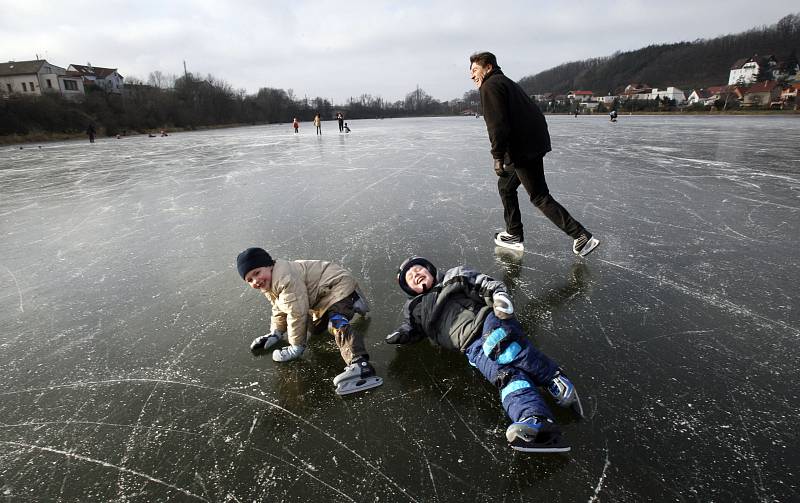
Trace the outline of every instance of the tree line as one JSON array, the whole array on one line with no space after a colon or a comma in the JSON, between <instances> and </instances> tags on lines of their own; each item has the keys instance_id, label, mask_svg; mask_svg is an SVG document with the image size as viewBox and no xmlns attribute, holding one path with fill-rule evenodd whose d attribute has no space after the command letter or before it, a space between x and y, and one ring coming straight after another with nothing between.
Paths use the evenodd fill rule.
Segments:
<instances>
[{"instance_id":1,"label":"tree line","mask_svg":"<svg viewBox=\"0 0 800 503\"><path fill-rule=\"evenodd\" d=\"M12 95L0 102L0 135L24 135L40 133L83 133L91 123L102 134L112 135L137 132L141 133L163 129L192 129L216 126L291 122L295 116L302 121L311 121L317 112L325 119L333 118L337 112L343 112L348 119L445 115L460 114L466 106L476 106L477 94L465 93L472 105L466 105L463 99L440 102L420 88L409 91L403 100L391 101L367 94L349 98L345 104L335 105L325 98L297 98L291 89L287 90L265 87L254 94L248 94L243 90L234 90L228 83L211 75L202 77L187 73L179 78L153 71L146 82L129 77L122 95L109 93L88 85L86 96L79 101L72 101L54 93L37 96Z\"/></svg>"},{"instance_id":2,"label":"tree line","mask_svg":"<svg viewBox=\"0 0 800 503\"><path fill-rule=\"evenodd\" d=\"M731 66L738 60L756 55L763 56L774 55L778 61L797 63L797 50L800 46L800 14L789 14L775 24L708 40L700 39L690 42L654 45L628 52L617 52L610 56L566 63L534 75L522 78L519 83L530 95L550 93L564 94L572 90L589 90L601 95L618 95L629 83L643 83L659 88L674 86L688 92L694 89L727 84Z\"/></svg>"}]
</instances>

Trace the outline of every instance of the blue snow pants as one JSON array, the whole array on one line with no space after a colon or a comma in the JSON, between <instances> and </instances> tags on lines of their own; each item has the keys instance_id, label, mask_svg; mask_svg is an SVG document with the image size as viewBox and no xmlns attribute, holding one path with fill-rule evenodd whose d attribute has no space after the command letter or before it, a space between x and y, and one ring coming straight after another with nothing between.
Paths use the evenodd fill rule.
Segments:
<instances>
[{"instance_id":1,"label":"blue snow pants","mask_svg":"<svg viewBox=\"0 0 800 503\"><path fill-rule=\"evenodd\" d=\"M501 402L507 414L512 421L518 421L535 415L555 419L540 393L538 386L548 386L558 369L558 365L534 347L528 338L519 322L514 318L503 320L490 313L484 323L482 336L471 344L465 352L469 362L481 372L485 378L500 389Z\"/></svg>"}]
</instances>

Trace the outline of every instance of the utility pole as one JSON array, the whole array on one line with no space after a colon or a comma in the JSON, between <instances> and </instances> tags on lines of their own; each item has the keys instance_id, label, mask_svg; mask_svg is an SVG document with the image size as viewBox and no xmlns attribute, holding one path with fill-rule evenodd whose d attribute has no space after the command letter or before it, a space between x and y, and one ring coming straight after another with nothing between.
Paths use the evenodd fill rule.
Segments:
<instances>
[{"instance_id":1,"label":"utility pole","mask_svg":"<svg viewBox=\"0 0 800 503\"><path fill-rule=\"evenodd\" d=\"M184 74L185 79L188 80L188 74L185 60L183 60Z\"/></svg>"}]
</instances>

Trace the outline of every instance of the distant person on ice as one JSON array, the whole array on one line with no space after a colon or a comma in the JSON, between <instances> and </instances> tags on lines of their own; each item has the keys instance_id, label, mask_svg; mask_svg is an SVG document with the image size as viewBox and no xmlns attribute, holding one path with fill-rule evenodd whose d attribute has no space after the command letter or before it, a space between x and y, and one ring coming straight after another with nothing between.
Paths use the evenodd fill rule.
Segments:
<instances>
[{"instance_id":1,"label":"distant person on ice","mask_svg":"<svg viewBox=\"0 0 800 503\"><path fill-rule=\"evenodd\" d=\"M314 116L313 122L316 129L316 134L318 135L322 135L321 128L321 121L320 114L318 113Z\"/></svg>"},{"instance_id":2,"label":"distant person on ice","mask_svg":"<svg viewBox=\"0 0 800 503\"><path fill-rule=\"evenodd\" d=\"M299 122L297 118L295 117L292 124L294 129L295 134L297 134L299 131Z\"/></svg>"},{"instance_id":3,"label":"distant person on ice","mask_svg":"<svg viewBox=\"0 0 800 503\"><path fill-rule=\"evenodd\" d=\"M344 121L343 116L341 113L337 113L337 119L340 133L344 131Z\"/></svg>"},{"instance_id":4,"label":"distant person on ice","mask_svg":"<svg viewBox=\"0 0 800 503\"><path fill-rule=\"evenodd\" d=\"M520 251L523 247L524 236L517 190L521 183L526 190L532 203L559 228L573 239L573 252L580 256L587 256L600 243L551 196L544 177L543 156L552 149L545 117L522 88L503 74L494 55L488 51L470 55L470 68L471 78L480 91L483 114L491 144L491 153L494 160L494 170L498 178L498 188L504 210L506 230L495 234L495 244Z\"/></svg>"},{"instance_id":5,"label":"distant person on ice","mask_svg":"<svg viewBox=\"0 0 800 503\"><path fill-rule=\"evenodd\" d=\"M351 131L351 130L347 124L348 123L344 123L344 129L345 133L350 133Z\"/></svg>"},{"instance_id":6,"label":"distant person on ice","mask_svg":"<svg viewBox=\"0 0 800 503\"><path fill-rule=\"evenodd\" d=\"M616 110L612 110L609 115L610 115L610 121L612 122L616 122L618 114Z\"/></svg>"},{"instance_id":7,"label":"distant person on ice","mask_svg":"<svg viewBox=\"0 0 800 503\"><path fill-rule=\"evenodd\" d=\"M90 143L94 143L95 142L96 130L93 124L90 123L87 128L86 135L87 133Z\"/></svg>"},{"instance_id":8,"label":"distant person on ice","mask_svg":"<svg viewBox=\"0 0 800 503\"><path fill-rule=\"evenodd\" d=\"M237 268L240 275L252 288L260 290L272 304L271 333L253 339L250 348L255 352L269 349L282 341L288 341L289 345L273 351L272 357L275 362L287 362L301 357L305 350L309 334L319 334L327 329L333 336L342 358L348 366L332 380L338 394L348 394L380 386L383 382L369 362L362 335L355 331L349 322L357 314L365 315L370 309L355 279L348 270L330 262L317 260L274 260L263 248L248 248L237 256Z\"/></svg>"},{"instance_id":9,"label":"distant person on ice","mask_svg":"<svg viewBox=\"0 0 800 503\"><path fill-rule=\"evenodd\" d=\"M571 448L563 439L550 410L539 392L538 387L544 387L560 406L572 408L579 416L583 417L583 410L575 387L557 364L535 348L514 316L514 308L503 283L464 266L453 268L441 275L430 261L421 257L412 257L403 262L398 271L397 280L402 290L410 297L403 307L404 320L400 327L384 339L391 344L404 344L416 342L427 337L435 344L463 352L471 365L478 369L487 380L499 388L502 405L513 423L506 430L507 439L513 449L528 452L567 452Z\"/></svg>"}]
</instances>

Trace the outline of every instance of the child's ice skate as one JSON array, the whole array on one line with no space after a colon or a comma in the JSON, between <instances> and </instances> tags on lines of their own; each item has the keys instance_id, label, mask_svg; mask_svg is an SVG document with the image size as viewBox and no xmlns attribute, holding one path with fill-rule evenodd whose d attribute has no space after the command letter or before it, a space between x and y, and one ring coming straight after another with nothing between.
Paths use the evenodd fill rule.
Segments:
<instances>
[{"instance_id":1,"label":"child's ice skate","mask_svg":"<svg viewBox=\"0 0 800 503\"><path fill-rule=\"evenodd\" d=\"M554 398L559 406L564 407L570 407L579 418L584 418L584 413L582 405L576 389L569 379L559 369L556 373L551 382L547 387L548 391Z\"/></svg>"},{"instance_id":2,"label":"child's ice skate","mask_svg":"<svg viewBox=\"0 0 800 503\"><path fill-rule=\"evenodd\" d=\"M375 375L375 370L367 360L359 360L345 367L343 372L339 374L333 379L333 383L336 387L336 393L340 395L344 395L361 391L377 387L383 384L382 378Z\"/></svg>"},{"instance_id":3,"label":"child's ice skate","mask_svg":"<svg viewBox=\"0 0 800 503\"><path fill-rule=\"evenodd\" d=\"M528 452L568 452L571 448L569 444L564 440L558 427L550 420L544 417L534 416L513 423L507 428L506 436L511 448L519 451Z\"/></svg>"},{"instance_id":4,"label":"child's ice skate","mask_svg":"<svg viewBox=\"0 0 800 503\"><path fill-rule=\"evenodd\" d=\"M520 235L514 235L509 233L505 231L500 232L495 234L494 239L495 244L513 250L520 252L524 250L523 242L524 238Z\"/></svg>"}]
</instances>

